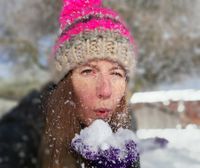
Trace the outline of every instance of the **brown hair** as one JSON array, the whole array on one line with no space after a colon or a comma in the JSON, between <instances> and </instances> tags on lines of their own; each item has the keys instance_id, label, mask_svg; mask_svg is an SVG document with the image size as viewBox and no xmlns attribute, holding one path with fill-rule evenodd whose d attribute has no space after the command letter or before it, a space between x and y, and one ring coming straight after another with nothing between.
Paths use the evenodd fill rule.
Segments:
<instances>
[{"instance_id":1,"label":"brown hair","mask_svg":"<svg viewBox=\"0 0 200 168\"><path fill-rule=\"evenodd\" d=\"M77 154L71 149L70 144L76 133L79 133L81 129L81 125L77 117L76 113L76 109L81 107L78 107L78 103L76 103L78 100L73 89L71 77L72 72L69 72L67 76L62 80L58 84L55 88L43 97L43 108L46 114L46 120L43 138L41 145L40 155L41 163L42 168L63 168L67 167L74 168L81 167L81 163L85 162L86 167L90 167L88 162L81 157L81 156ZM109 123L114 132L120 127L127 128L130 126L130 121L127 108L126 107L126 100L125 95L120 102L118 106L114 115Z\"/></svg>"}]
</instances>

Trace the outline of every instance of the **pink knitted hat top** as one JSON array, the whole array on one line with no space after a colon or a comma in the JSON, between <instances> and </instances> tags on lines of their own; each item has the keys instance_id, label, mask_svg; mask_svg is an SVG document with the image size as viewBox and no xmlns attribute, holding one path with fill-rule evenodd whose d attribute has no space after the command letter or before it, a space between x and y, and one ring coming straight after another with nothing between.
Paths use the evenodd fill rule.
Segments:
<instances>
[{"instance_id":1,"label":"pink knitted hat top","mask_svg":"<svg viewBox=\"0 0 200 168\"><path fill-rule=\"evenodd\" d=\"M122 66L123 66L129 76L134 70L136 53L134 40L129 30L124 22L116 12L110 9L103 7L101 0L63 0L63 6L61 11L59 20L61 32L55 44L53 53L50 59L50 63L53 71L53 78L57 84L68 72L77 66L90 60L97 59L105 59L117 62Z\"/></svg>"}]
</instances>

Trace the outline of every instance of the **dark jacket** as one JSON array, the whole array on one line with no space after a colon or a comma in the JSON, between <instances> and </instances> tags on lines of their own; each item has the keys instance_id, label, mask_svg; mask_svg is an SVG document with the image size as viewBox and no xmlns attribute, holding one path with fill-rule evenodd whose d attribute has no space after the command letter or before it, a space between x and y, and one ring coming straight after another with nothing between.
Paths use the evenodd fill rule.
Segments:
<instances>
[{"instance_id":1,"label":"dark jacket","mask_svg":"<svg viewBox=\"0 0 200 168\"><path fill-rule=\"evenodd\" d=\"M18 106L17 106L1 118L0 123L0 168L37 168L37 157L39 146L41 140L41 136L44 123L42 109L41 111L41 106L40 93L37 91L32 91L20 102Z\"/></svg>"}]
</instances>

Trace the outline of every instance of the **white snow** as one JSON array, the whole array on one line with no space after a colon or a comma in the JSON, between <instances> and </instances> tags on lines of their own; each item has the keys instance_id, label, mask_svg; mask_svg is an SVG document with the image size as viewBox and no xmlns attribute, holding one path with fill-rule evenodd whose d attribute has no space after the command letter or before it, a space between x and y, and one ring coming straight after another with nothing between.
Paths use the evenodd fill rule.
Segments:
<instances>
[{"instance_id":1,"label":"white snow","mask_svg":"<svg viewBox=\"0 0 200 168\"><path fill-rule=\"evenodd\" d=\"M126 141L130 140L134 140L136 143L137 139L136 136L131 130L125 129L120 128L116 133L113 133L108 123L107 123L102 120L98 119L99 120L96 120L88 127L82 130L81 129L80 135L76 134L75 138L72 141L76 140L78 138L82 139L83 143L88 146L90 147L91 151L93 151L97 152L98 149L106 150L107 149L111 146L119 149L123 149L124 146Z\"/></svg>"},{"instance_id":2,"label":"white snow","mask_svg":"<svg viewBox=\"0 0 200 168\"><path fill-rule=\"evenodd\" d=\"M200 90L195 90L189 89L187 90L178 90L162 91L158 91L144 92L140 92L134 93L132 97L131 98L131 103L149 103L160 102L177 101L195 101L200 100Z\"/></svg>"},{"instance_id":3,"label":"white snow","mask_svg":"<svg viewBox=\"0 0 200 168\"><path fill-rule=\"evenodd\" d=\"M199 168L200 166L200 144L199 146L200 138L200 131L199 129L189 128L185 129L159 129L155 130L151 129L142 130L138 130L137 134L139 138L143 139L153 137L159 137L166 138L169 142L166 148L158 148L154 150L147 150L143 152L140 156L141 162L141 168L195 168Z\"/></svg>"}]
</instances>

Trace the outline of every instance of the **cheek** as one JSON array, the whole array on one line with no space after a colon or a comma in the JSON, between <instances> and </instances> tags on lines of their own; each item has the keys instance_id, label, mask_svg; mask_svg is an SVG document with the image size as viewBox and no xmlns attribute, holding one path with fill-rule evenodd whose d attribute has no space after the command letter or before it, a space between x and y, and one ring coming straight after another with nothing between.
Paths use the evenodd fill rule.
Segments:
<instances>
[{"instance_id":1,"label":"cheek","mask_svg":"<svg viewBox=\"0 0 200 168\"><path fill-rule=\"evenodd\" d=\"M86 92L82 91L84 92L79 92L79 110L78 108L77 113L81 122L86 125L89 126L95 118L95 114L92 109L93 109L93 106L94 108L96 104L95 103L92 93L90 93L91 91L87 92L89 91Z\"/></svg>"},{"instance_id":2,"label":"cheek","mask_svg":"<svg viewBox=\"0 0 200 168\"><path fill-rule=\"evenodd\" d=\"M124 95L125 95L126 87L126 82L124 81L118 81L120 82L115 82L112 87L113 87L113 92L112 90L113 93L112 98L116 105L117 102L118 104L119 102Z\"/></svg>"},{"instance_id":3,"label":"cheek","mask_svg":"<svg viewBox=\"0 0 200 168\"><path fill-rule=\"evenodd\" d=\"M82 123L88 126L92 122L94 117L92 112L91 110L95 105L93 101L91 100L94 100L94 95L91 86L82 82L80 82L80 85L74 87L75 91L78 98L79 105L77 111L77 113L79 118Z\"/></svg>"},{"instance_id":4,"label":"cheek","mask_svg":"<svg viewBox=\"0 0 200 168\"><path fill-rule=\"evenodd\" d=\"M90 84L87 80L87 82L85 81L76 82L79 84L75 85L74 84L74 89L82 107L87 107L91 106L92 100L94 100L95 96L95 93L94 84Z\"/></svg>"}]
</instances>

